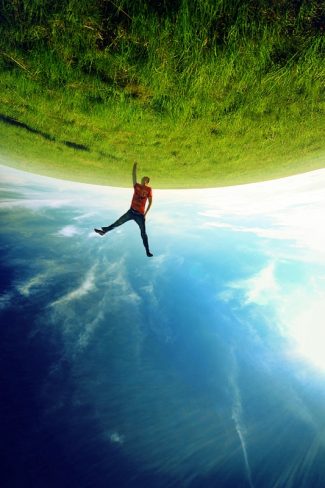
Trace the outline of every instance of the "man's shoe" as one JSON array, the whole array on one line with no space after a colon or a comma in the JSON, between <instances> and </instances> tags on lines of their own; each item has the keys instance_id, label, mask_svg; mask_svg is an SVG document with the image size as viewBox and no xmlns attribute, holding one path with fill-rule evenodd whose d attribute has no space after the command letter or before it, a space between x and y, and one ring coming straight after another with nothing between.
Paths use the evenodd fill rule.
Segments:
<instances>
[{"instance_id":1,"label":"man's shoe","mask_svg":"<svg viewBox=\"0 0 325 488\"><path fill-rule=\"evenodd\" d=\"M105 233L103 230L97 229L95 227L94 231L100 235L103 236Z\"/></svg>"},{"instance_id":2,"label":"man's shoe","mask_svg":"<svg viewBox=\"0 0 325 488\"><path fill-rule=\"evenodd\" d=\"M153 255L150 251L146 251L147 256L149 257L153 257Z\"/></svg>"}]
</instances>

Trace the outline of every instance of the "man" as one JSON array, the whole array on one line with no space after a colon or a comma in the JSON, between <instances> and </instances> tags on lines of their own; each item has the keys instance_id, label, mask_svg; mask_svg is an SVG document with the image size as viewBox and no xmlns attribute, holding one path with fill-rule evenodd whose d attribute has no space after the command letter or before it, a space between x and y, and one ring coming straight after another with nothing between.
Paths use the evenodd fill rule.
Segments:
<instances>
[{"instance_id":1,"label":"man","mask_svg":"<svg viewBox=\"0 0 325 488\"><path fill-rule=\"evenodd\" d=\"M152 257L153 255L149 249L148 239L145 226L145 218L152 204L152 189L148 185L150 181L150 177L144 176L141 181L141 184L137 183L137 163L135 162L133 166L132 176L133 180L134 192L130 209L114 223L106 227L101 227L101 229L94 229L95 232L102 236L112 229L121 225L130 220L134 220L139 226L143 243L148 257ZM147 208L146 207L147 200L149 201Z\"/></svg>"}]
</instances>

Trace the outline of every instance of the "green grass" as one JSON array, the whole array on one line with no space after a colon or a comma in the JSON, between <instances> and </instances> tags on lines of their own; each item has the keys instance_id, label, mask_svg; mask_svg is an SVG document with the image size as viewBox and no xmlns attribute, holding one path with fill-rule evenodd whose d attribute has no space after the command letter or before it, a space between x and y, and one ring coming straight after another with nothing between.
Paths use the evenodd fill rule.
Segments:
<instances>
[{"instance_id":1,"label":"green grass","mask_svg":"<svg viewBox=\"0 0 325 488\"><path fill-rule=\"evenodd\" d=\"M323 167L324 143L324 85L323 40L316 22L320 15L320 2L286 2L276 1L261 3L258 9L250 2L204 0L189 2L156 2L93 2L90 10L87 2L40 2L24 0L5 5L2 10L5 21L1 30L0 123L1 147L10 164L31 171L81 181L124 186L129 184L132 161L137 159L141 173L151 175L153 186L173 188L226 185L269 179Z\"/></svg>"}]
</instances>

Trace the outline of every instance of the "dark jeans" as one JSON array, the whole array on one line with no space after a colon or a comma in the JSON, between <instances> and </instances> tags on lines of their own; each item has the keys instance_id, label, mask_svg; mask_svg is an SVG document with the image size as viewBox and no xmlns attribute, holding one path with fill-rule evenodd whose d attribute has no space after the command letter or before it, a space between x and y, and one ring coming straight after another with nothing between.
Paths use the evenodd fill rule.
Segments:
<instances>
[{"instance_id":1,"label":"dark jeans","mask_svg":"<svg viewBox=\"0 0 325 488\"><path fill-rule=\"evenodd\" d=\"M130 209L115 222L107 227L101 227L105 232L109 231L121 225L130 220L134 220L138 225L140 229L142 240L147 253L149 250L148 238L146 232L144 215L130 208Z\"/></svg>"}]
</instances>

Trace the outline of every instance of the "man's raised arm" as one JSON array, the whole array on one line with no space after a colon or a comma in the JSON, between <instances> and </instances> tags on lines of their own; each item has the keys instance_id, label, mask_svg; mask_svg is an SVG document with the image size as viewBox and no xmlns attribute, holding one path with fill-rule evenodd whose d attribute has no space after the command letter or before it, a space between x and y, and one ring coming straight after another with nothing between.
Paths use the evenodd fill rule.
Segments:
<instances>
[{"instance_id":1,"label":"man's raised arm","mask_svg":"<svg viewBox=\"0 0 325 488\"><path fill-rule=\"evenodd\" d=\"M137 162L134 162L132 174L133 180L133 187L137 182Z\"/></svg>"}]
</instances>

